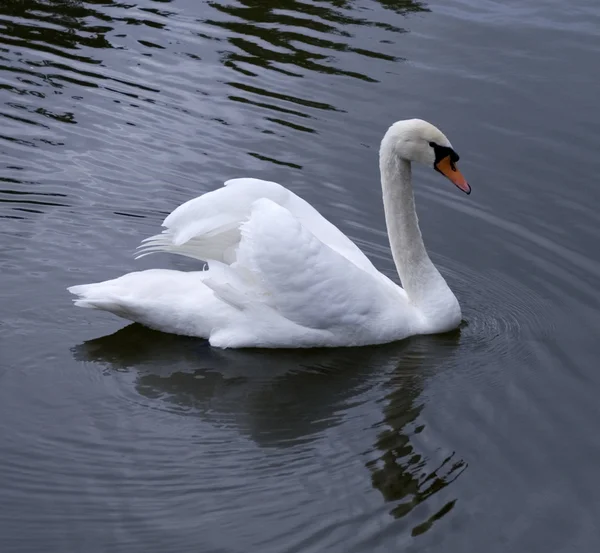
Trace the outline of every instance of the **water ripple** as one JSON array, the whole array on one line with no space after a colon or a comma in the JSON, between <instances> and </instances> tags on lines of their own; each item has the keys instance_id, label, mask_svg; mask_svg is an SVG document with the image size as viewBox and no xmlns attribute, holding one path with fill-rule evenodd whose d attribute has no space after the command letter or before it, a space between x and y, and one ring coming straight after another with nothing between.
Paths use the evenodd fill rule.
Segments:
<instances>
[{"instance_id":1,"label":"water ripple","mask_svg":"<svg viewBox=\"0 0 600 553\"><path fill-rule=\"evenodd\" d=\"M0 509L0 527L4 549L18 551L322 551L546 551L597 550L597 502L591 492L597 482L597 387L598 239L597 81L592 70L599 50L596 10L579 0L566 10L564 3L374 0L79 1L31 0L0 4L0 240L0 436L3 446L0 482L10 508ZM474 192L467 199L431 170L414 169L419 217L428 250L462 303L464 323L457 332L377 348L305 352L221 352L201 341L165 336L101 314L73 310L64 287L153 266L149 261L133 262L131 251L175 206L234 177L250 175L280 181L303 196L352 237L385 273L397 280L385 231L377 169L377 144L391 120L417 116L436 122L451 138ZM157 261L173 268L188 268L180 259Z\"/></svg>"}]
</instances>

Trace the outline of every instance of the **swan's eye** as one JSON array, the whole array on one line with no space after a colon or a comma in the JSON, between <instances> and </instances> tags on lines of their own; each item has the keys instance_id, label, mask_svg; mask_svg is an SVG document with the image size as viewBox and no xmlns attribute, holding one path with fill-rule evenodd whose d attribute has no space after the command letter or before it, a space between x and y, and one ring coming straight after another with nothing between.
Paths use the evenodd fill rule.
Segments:
<instances>
[{"instance_id":1,"label":"swan's eye","mask_svg":"<svg viewBox=\"0 0 600 553\"><path fill-rule=\"evenodd\" d=\"M441 146L433 142L429 142L429 144L434 150L436 160L435 161L436 164L440 162L443 158L449 157L450 163L454 171L454 164L459 161L460 157L452 148L445 146Z\"/></svg>"}]
</instances>

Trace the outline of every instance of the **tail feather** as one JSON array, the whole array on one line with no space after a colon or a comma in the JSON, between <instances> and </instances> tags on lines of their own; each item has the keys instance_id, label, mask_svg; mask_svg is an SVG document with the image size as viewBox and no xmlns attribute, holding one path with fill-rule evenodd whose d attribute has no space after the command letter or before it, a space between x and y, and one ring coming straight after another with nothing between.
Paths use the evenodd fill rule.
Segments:
<instances>
[{"instance_id":1,"label":"tail feather","mask_svg":"<svg viewBox=\"0 0 600 553\"><path fill-rule=\"evenodd\" d=\"M72 286L66 289L75 296L74 302L77 307L101 310L164 332L208 338L212 330L228 319L234 312L230 305L219 299L211 289L202 282L209 276L209 270L185 272L165 269L149 269L143 271L128 273L115 279L93 283Z\"/></svg>"},{"instance_id":2,"label":"tail feather","mask_svg":"<svg viewBox=\"0 0 600 553\"><path fill-rule=\"evenodd\" d=\"M125 312L124 306L120 303L116 301L112 300L102 299L74 299L74 305L78 307L102 310L110 312L119 315Z\"/></svg>"},{"instance_id":3,"label":"tail feather","mask_svg":"<svg viewBox=\"0 0 600 553\"><path fill-rule=\"evenodd\" d=\"M103 310L128 319L131 315L130 308L126 299L122 297L118 297L111 293L109 284L106 282L72 286L66 289L76 296L73 300L75 306L85 308Z\"/></svg>"}]
</instances>

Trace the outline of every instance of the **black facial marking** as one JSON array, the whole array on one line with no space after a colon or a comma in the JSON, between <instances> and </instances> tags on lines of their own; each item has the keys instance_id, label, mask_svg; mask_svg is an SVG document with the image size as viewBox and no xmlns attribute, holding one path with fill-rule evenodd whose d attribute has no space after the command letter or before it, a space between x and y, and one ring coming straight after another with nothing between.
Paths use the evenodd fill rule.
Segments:
<instances>
[{"instance_id":1,"label":"black facial marking","mask_svg":"<svg viewBox=\"0 0 600 553\"><path fill-rule=\"evenodd\" d=\"M449 156L450 160L451 168L456 171L456 169L454 164L459 161L460 157L452 148L444 146L439 145L434 142L429 142L429 144L434 150L435 156L434 169L439 172L437 165L441 160Z\"/></svg>"}]
</instances>

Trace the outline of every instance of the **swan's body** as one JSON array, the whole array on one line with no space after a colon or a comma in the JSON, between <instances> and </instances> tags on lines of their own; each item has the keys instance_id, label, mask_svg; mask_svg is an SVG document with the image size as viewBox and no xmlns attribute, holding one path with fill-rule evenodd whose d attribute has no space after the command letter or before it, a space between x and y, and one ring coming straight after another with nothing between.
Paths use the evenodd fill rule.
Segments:
<instances>
[{"instance_id":1,"label":"swan's body","mask_svg":"<svg viewBox=\"0 0 600 553\"><path fill-rule=\"evenodd\" d=\"M144 241L140 255L161 251L183 255L207 262L208 268L193 272L156 269L130 273L110 281L70 287L69 291L78 296L74 304L83 307L101 309L161 331L205 338L216 347L295 347L358 346L391 342L413 335L444 332L457 327L461 319L461 311L457 300L427 255L418 225L411 182L410 160L438 163L439 151L452 150L449 141L434 126L419 120L397 122L386 133L380 150L380 164L386 221L393 255L404 289L379 272L354 243L305 201L279 184L255 179L236 179L226 182L224 187L191 200L176 209L164 220L164 232ZM446 175L466 191L466 182L457 183L453 175ZM424 141L430 152L419 141Z\"/></svg>"}]
</instances>

